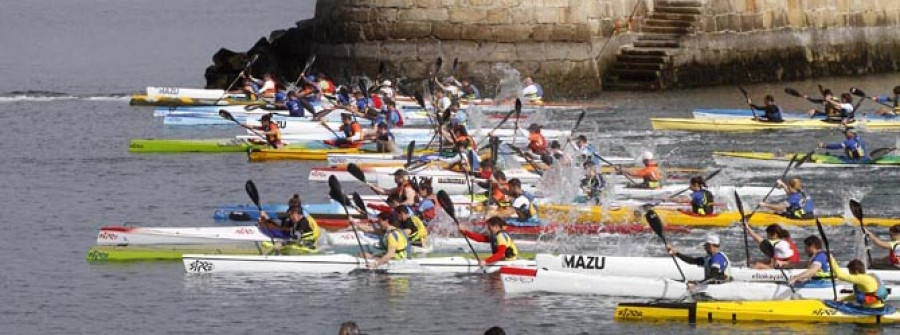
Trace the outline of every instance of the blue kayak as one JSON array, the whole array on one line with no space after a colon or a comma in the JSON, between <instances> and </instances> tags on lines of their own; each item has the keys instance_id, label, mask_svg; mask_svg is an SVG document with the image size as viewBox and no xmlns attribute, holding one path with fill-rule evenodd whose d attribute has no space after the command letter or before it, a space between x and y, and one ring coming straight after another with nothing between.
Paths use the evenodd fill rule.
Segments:
<instances>
[{"instance_id":1,"label":"blue kayak","mask_svg":"<svg viewBox=\"0 0 900 335\"><path fill-rule=\"evenodd\" d=\"M259 211L255 204L238 204L234 205L226 205L218 207L214 213L214 220L251 221L259 220ZM337 203L331 202L320 204L305 204L301 207L311 215L345 215L344 209ZM288 204L262 204L262 209L268 213L270 217L274 217L273 213L280 216L284 215L288 208ZM356 212L350 209L351 214Z\"/></svg>"}]
</instances>

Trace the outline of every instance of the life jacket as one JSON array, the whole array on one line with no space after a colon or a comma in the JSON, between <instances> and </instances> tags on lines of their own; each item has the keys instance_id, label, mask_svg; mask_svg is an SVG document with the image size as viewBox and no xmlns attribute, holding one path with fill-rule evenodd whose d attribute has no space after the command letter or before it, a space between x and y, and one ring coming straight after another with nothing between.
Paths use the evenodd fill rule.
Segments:
<instances>
[{"instance_id":1,"label":"life jacket","mask_svg":"<svg viewBox=\"0 0 900 335\"><path fill-rule=\"evenodd\" d=\"M858 285L854 285L853 289L855 301L861 306L866 307L881 303L883 304L889 294L886 286L879 276L873 273L869 273L868 275L876 279L878 286L874 292L864 292L862 287Z\"/></svg>"},{"instance_id":2,"label":"life jacket","mask_svg":"<svg viewBox=\"0 0 900 335\"><path fill-rule=\"evenodd\" d=\"M477 148L476 143L473 137L471 136L464 136L460 137L456 137L455 140L457 147L464 149L477 151Z\"/></svg>"},{"instance_id":3,"label":"life jacket","mask_svg":"<svg viewBox=\"0 0 900 335\"><path fill-rule=\"evenodd\" d=\"M891 248L889 254L889 259L890 263L892 266L900 268L900 252L898 252L898 246L900 246L900 241L894 241L892 242L891 243Z\"/></svg>"},{"instance_id":4,"label":"life jacket","mask_svg":"<svg viewBox=\"0 0 900 335\"><path fill-rule=\"evenodd\" d=\"M279 128L277 124L270 120L265 128L266 133L272 132L274 134L266 134L266 139L268 143L275 144L280 144L281 140L281 133Z\"/></svg>"},{"instance_id":5,"label":"life jacket","mask_svg":"<svg viewBox=\"0 0 900 335\"><path fill-rule=\"evenodd\" d=\"M271 81L266 81L263 86L265 89L264 91L260 92L263 96L270 97L274 97L277 92L277 86L274 80L269 80Z\"/></svg>"},{"instance_id":6,"label":"life jacket","mask_svg":"<svg viewBox=\"0 0 900 335\"><path fill-rule=\"evenodd\" d=\"M495 253L500 245L506 246L505 258L503 259L506 261L515 261L518 255L518 251L516 246L513 240L509 234L506 231L502 230L496 234L490 237L490 242L492 253Z\"/></svg>"},{"instance_id":7,"label":"life jacket","mask_svg":"<svg viewBox=\"0 0 900 335\"><path fill-rule=\"evenodd\" d=\"M493 187L492 197L499 207L506 207L510 205L505 192L508 191L508 182L503 182L497 181Z\"/></svg>"},{"instance_id":8,"label":"life jacket","mask_svg":"<svg viewBox=\"0 0 900 335\"><path fill-rule=\"evenodd\" d=\"M691 203L693 213L701 215L713 214L714 210L714 199L713 194L709 191L705 189L702 189L696 192L702 192L702 199L700 203L693 201Z\"/></svg>"},{"instance_id":9,"label":"life jacket","mask_svg":"<svg viewBox=\"0 0 900 335\"><path fill-rule=\"evenodd\" d=\"M822 264L820 268L812 278L814 280L825 280L831 278L831 272L830 265L828 261L828 257L825 251L820 251L812 257L814 258L820 254L825 254L825 260L823 264ZM809 262L812 263L812 261Z\"/></svg>"},{"instance_id":10,"label":"life jacket","mask_svg":"<svg viewBox=\"0 0 900 335\"><path fill-rule=\"evenodd\" d=\"M813 203L811 198L803 191L799 191L800 195L800 200L796 203L790 203L785 213L786 217L797 219L802 219L806 218L810 215L813 215Z\"/></svg>"},{"instance_id":11,"label":"life jacket","mask_svg":"<svg viewBox=\"0 0 900 335\"><path fill-rule=\"evenodd\" d=\"M391 114L392 113L397 116L397 121L394 125L398 127L403 127L405 123L405 119L403 113L398 109L389 110Z\"/></svg>"},{"instance_id":12,"label":"life jacket","mask_svg":"<svg viewBox=\"0 0 900 335\"><path fill-rule=\"evenodd\" d=\"M328 80L321 80L318 82L319 88L323 94L327 94L332 95L335 93L335 87L332 81Z\"/></svg>"},{"instance_id":13,"label":"life jacket","mask_svg":"<svg viewBox=\"0 0 900 335\"><path fill-rule=\"evenodd\" d=\"M350 141L356 141L356 139L352 139L361 132L361 127L358 122L354 121L353 120L348 128L346 125L341 125L340 129L343 133L344 134L346 139Z\"/></svg>"},{"instance_id":14,"label":"life jacket","mask_svg":"<svg viewBox=\"0 0 900 335\"><path fill-rule=\"evenodd\" d=\"M704 261L704 271L706 279L710 279L714 273L712 273L713 257L708 255ZM730 261L726 255L720 251L716 254L720 254L725 260L725 268L720 271L725 275L725 279L731 279L730 265Z\"/></svg>"},{"instance_id":15,"label":"life jacket","mask_svg":"<svg viewBox=\"0 0 900 335\"><path fill-rule=\"evenodd\" d=\"M304 212L300 222L298 224L296 233L297 233L301 243L302 244L309 247L315 248L318 240L320 236L321 232L316 220L312 216L305 212Z\"/></svg>"},{"instance_id":16,"label":"life jacket","mask_svg":"<svg viewBox=\"0 0 900 335\"><path fill-rule=\"evenodd\" d=\"M379 110L383 108L383 100L378 96L380 95L372 93L374 94L371 94L370 101L373 107L377 110Z\"/></svg>"},{"instance_id":17,"label":"life jacket","mask_svg":"<svg viewBox=\"0 0 900 335\"><path fill-rule=\"evenodd\" d=\"M657 189L661 187L662 176L661 172L658 167L658 163L651 161L642 169L638 171L642 176L644 184L648 189Z\"/></svg>"},{"instance_id":18,"label":"life jacket","mask_svg":"<svg viewBox=\"0 0 900 335\"><path fill-rule=\"evenodd\" d=\"M395 250L395 254L392 260L398 260L407 259L411 253L411 246L409 242L409 239L405 232L399 229L392 229L391 231L386 233L382 238L381 245L386 251L392 239L397 245Z\"/></svg>"},{"instance_id":19,"label":"life jacket","mask_svg":"<svg viewBox=\"0 0 900 335\"><path fill-rule=\"evenodd\" d=\"M425 247L428 233L427 228L422 220L418 216L413 213L410 213L410 219L412 223L415 228L409 235L409 239L411 243L417 243Z\"/></svg>"},{"instance_id":20,"label":"life jacket","mask_svg":"<svg viewBox=\"0 0 900 335\"><path fill-rule=\"evenodd\" d=\"M824 109L827 121L840 121L843 119L844 113L843 109L839 107L835 106L829 101L824 101Z\"/></svg>"},{"instance_id":21,"label":"life jacket","mask_svg":"<svg viewBox=\"0 0 900 335\"><path fill-rule=\"evenodd\" d=\"M860 159L866 156L866 154L862 140L856 135L853 139L849 139L844 141L844 147L846 156L853 159Z\"/></svg>"},{"instance_id":22,"label":"life jacket","mask_svg":"<svg viewBox=\"0 0 900 335\"><path fill-rule=\"evenodd\" d=\"M792 256L785 258L778 258L773 255L776 260L784 262L799 262L800 260L799 252L795 244L792 240L788 239L782 240L769 240L768 242L774 247L780 243L787 243L790 248L792 252Z\"/></svg>"},{"instance_id":23,"label":"life jacket","mask_svg":"<svg viewBox=\"0 0 900 335\"><path fill-rule=\"evenodd\" d=\"M528 147L532 152L540 154L546 152L548 144L544 136L540 133L533 133L529 135L529 142Z\"/></svg>"}]
</instances>

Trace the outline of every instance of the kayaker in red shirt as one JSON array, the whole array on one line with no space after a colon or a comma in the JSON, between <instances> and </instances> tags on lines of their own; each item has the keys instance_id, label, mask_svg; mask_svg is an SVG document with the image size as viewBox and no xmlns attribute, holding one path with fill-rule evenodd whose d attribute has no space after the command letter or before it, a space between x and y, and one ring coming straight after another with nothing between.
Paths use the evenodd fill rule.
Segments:
<instances>
[{"instance_id":1,"label":"kayaker in red shirt","mask_svg":"<svg viewBox=\"0 0 900 335\"><path fill-rule=\"evenodd\" d=\"M492 264L499 261L513 261L517 259L518 251L514 242L510 235L505 231L506 223L502 218L494 216L488 219L487 224L488 234L481 234L470 231L461 226L459 230L464 235L477 242L487 243L491 244L492 255L485 259L480 260L479 264L482 266Z\"/></svg>"}]
</instances>

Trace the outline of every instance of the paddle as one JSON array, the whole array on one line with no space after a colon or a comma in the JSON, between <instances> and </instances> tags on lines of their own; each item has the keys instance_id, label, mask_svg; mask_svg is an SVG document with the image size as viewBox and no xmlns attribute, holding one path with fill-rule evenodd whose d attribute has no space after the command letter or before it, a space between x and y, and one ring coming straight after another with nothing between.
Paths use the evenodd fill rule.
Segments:
<instances>
[{"instance_id":1,"label":"paddle","mask_svg":"<svg viewBox=\"0 0 900 335\"><path fill-rule=\"evenodd\" d=\"M355 225L352 221L347 206L349 205L347 197L343 194L340 183L334 175L331 175L328 180L330 190L329 194L330 198L339 203L343 208L349 223L357 240L361 255L367 267L369 263L362 245L361 242L360 236Z\"/></svg>"},{"instance_id":2,"label":"paddle","mask_svg":"<svg viewBox=\"0 0 900 335\"><path fill-rule=\"evenodd\" d=\"M259 54L257 54L253 56L252 55L251 59L239 73L236 77L226 88L221 96L214 101L213 105L217 105L228 93L228 92L236 83L241 78L245 71L257 61Z\"/></svg>"},{"instance_id":3,"label":"paddle","mask_svg":"<svg viewBox=\"0 0 900 335\"><path fill-rule=\"evenodd\" d=\"M234 122L240 126L249 130L254 134L259 137L266 141L269 145L275 147L272 143L268 141L267 137L264 136L255 130L256 129L251 128L236 120L231 113L224 109L219 109L219 116L227 120Z\"/></svg>"},{"instance_id":4,"label":"paddle","mask_svg":"<svg viewBox=\"0 0 900 335\"><path fill-rule=\"evenodd\" d=\"M376 81L379 81L386 70L386 64L384 61L380 61L378 71L376 75Z\"/></svg>"},{"instance_id":5,"label":"paddle","mask_svg":"<svg viewBox=\"0 0 900 335\"><path fill-rule=\"evenodd\" d=\"M864 92L856 87L852 87L850 90L850 93L859 97L867 99L871 99L877 103L883 106L888 107L893 109L895 107L893 106L876 100L869 96Z\"/></svg>"},{"instance_id":6,"label":"paddle","mask_svg":"<svg viewBox=\"0 0 900 335\"><path fill-rule=\"evenodd\" d=\"M368 216L365 203L358 192L354 192L352 196L352 200L357 209L360 213L361 214L365 216Z\"/></svg>"},{"instance_id":7,"label":"paddle","mask_svg":"<svg viewBox=\"0 0 900 335\"><path fill-rule=\"evenodd\" d=\"M458 68L459 59L458 58L454 58L454 59L451 72L451 76L455 76Z\"/></svg>"},{"instance_id":8,"label":"paddle","mask_svg":"<svg viewBox=\"0 0 900 335\"><path fill-rule=\"evenodd\" d=\"M746 218L744 214L744 208L740 197L736 190L734 191L734 195L737 207L741 215L741 224L747 224ZM744 243L745 247L745 253L746 263L749 268L750 265L750 255L749 248L748 235L747 230L742 227Z\"/></svg>"},{"instance_id":9,"label":"paddle","mask_svg":"<svg viewBox=\"0 0 900 335\"><path fill-rule=\"evenodd\" d=\"M772 258L774 257L774 246L767 241L763 241L760 245L761 250L767 257ZM792 293L792 297L798 295L794 287L790 282L790 278L787 274L784 269L776 264L775 268L779 270L785 279L786 282Z\"/></svg>"},{"instance_id":10,"label":"paddle","mask_svg":"<svg viewBox=\"0 0 900 335\"><path fill-rule=\"evenodd\" d=\"M514 129L513 133L512 146L515 146L517 137L517 133L519 132L519 128L518 126L521 114L521 110L522 106L521 100L517 99L516 102L516 109L515 107L516 114L516 118L514 121Z\"/></svg>"},{"instance_id":11,"label":"paddle","mask_svg":"<svg viewBox=\"0 0 900 335\"><path fill-rule=\"evenodd\" d=\"M819 233L824 245L829 258L829 263L832 256L827 238L822 225L818 217L816 217L816 225ZM833 268L830 272L830 276L834 294L834 300L838 300L836 287L834 273Z\"/></svg>"},{"instance_id":12,"label":"paddle","mask_svg":"<svg viewBox=\"0 0 900 335\"><path fill-rule=\"evenodd\" d=\"M811 151L804 155L803 157L796 161L793 168L798 168L804 164L806 162L812 161L811 160L811 158L815 151Z\"/></svg>"},{"instance_id":13,"label":"paddle","mask_svg":"<svg viewBox=\"0 0 900 335\"><path fill-rule=\"evenodd\" d=\"M427 111L427 110L424 98L422 95L423 94L419 91L417 91L414 93L414 97L417 102L422 109Z\"/></svg>"},{"instance_id":14,"label":"paddle","mask_svg":"<svg viewBox=\"0 0 900 335\"><path fill-rule=\"evenodd\" d=\"M614 164L605 159L601 156L595 152L594 151L593 155L603 162L611 166L616 167L620 169L622 168L620 165ZM628 174L622 174L631 184L636 184L636 181L631 178Z\"/></svg>"},{"instance_id":15,"label":"paddle","mask_svg":"<svg viewBox=\"0 0 900 335\"><path fill-rule=\"evenodd\" d=\"M336 138L340 138L340 136L327 124L325 120L322 120L318 123L321 125L326 129L330 131L334 136Z\"/></svg>"},{"instance_id":16,"label":"paddle","mask_svg":"<svg viewBox=\"0 0 900 335\"><path fill-rule=\"evenodd\" d=\"M412 156L415 148L415 142L414 140L409 143L409 144L407 148L406 155L406 162L405 166L407 167L411 165Z\"/></svg>"},{"instance_id":17,"label":"paddle","mask_svg":"<svg viewBox=\"0 0 900 335\"><path fill-rule=\"evenodd\" d=\"M364 172L354 163L349 163L347 166L347 170L353 177L362 182L366 184L366 185L370 187L374 186L367 182Z\"/></svg>"},{"instance_id":18,"label":"paddle","mask_svg":"<svg viewBox=\"0 0 900 335\"><path fill-rule=\"evenodd\" d=\"M512 115L514 113L518 113L516 112L521 111L522 105L521 101L517 98L516 100L514 109L510 110L498 124L489 132L489 136L492 136L493 132L500 128Z\"/></svg>"},{"instance_id":19,"label":"paddle","mask_svg":"<svg viewBox=\"0 0 900 335\"><path fill-rule=\"evenodd\" d=\"M259 213L262 213L262 211L258 189L253 181L248 179L245 185L245 190L248 195L253 203L255 204L257 208ZM274 253L278 254L278 251L274 248L275 244L274 238L270 232L269 236L272 244Z\"/></svg>"},{"instance_id":20,"label":"paddle","mask_svg":"<svg viewBox=\"0 0 900 335\"><path fill-rule=\"evenodd\" d=\"M570 143L571 141L571 134L576 132L586 114L586 112L583 108L578 118L568 137L566 142L563 146L561 150L565 151L565 150Z\"/></svg>"},{"instance_id":21,"label":"paddle","mask_svg":"<svg viewBox=\"0 0 900 335\"><path fill-rule=\"evenodd\" d=\"M867 100L864 98L860 98L858 102L854 105L852 114L855 118L855 113L859 108L863 102L863 101ZM851 94L855 91L862 92L857 89L858 88L852 87L851 86L850 92L851 90Z\"/></svg>"},{"instance_id":22,"label":"paddle","mask_svg":"<svg viewBox=\"0 0 900 335\"><path fill-rule=\"evenodd\" d=\"M750 100L749 96L747 92L743 87L739 86L738 87L738 88L742 93L745 99L745 101L748 101ZM756 120L757 118L754 108L751 107L750 109L753 116L753 119ZM750 105L749 102L748 103L748 105Z\"/></svg>"},{"instance_id":23,"label":"paddle","mask_svg":"<svg viewBox=\"0 0 900 335\"><path fill-rule=\"evenodd\" d=\"M316 60L317 56L314 52L307 60L297 78L291 85L291 87L296 88L297 84L303 79L303 77L310 67Z\"/></svg>"},{"instance_id":24,"label":"paddle","mask_svg":"<svg viewBox=\"0 0 900 335\"><path fill-rule=\"evenodd\" d=\"M460 224L455 214L455 208L453 203L448 194L444 190L440 190L437 194L438 203L444 210L452 219L460 230L461 230ZM488 271L481 265L481 261L472 244L467 235L462 234L469 248L479 265L479 266L485 275Z\"/></svg>"},{"instance_id":25,"label":"paddle","mask_svg":"<svg viewBox=\"0 0 900 335\"><path fill-rule=\"evenodd\" d=\"M864 243L866 251L868 264L872 265L872 260L871 253L869 247L869 239L865 231L864 226L864 215L862 207L860 203L854 199L850 199L849 204L850 208L853 215L859 222L860 229L863 235L864 239Z\"/></svg>"},{"instance_id":26,"label":"paddle","mask_svg":"<svg viewBox=\"0 0 900 335\"><path fill-rule=\"evenodd\" d=\"M792 96L799 97L803 98L804 96L796 90L792 88L788 87L783 91L787 94Z\"/></svg>"},{"instance_id":27,"label":"paddle","mask_svg":"<svg viewBox=\"0 0 900 335\"><path fill-rule=\"evenodd\" d=\"M763 199L745 219L745 220L749 221L755 213L761 206L761 203L766 201L778 185L777 182L770 189L764 197ZM797 160L798 156L796 153L790 160L788 165L781 176L778 180L783 180L793 165Z\"/></svg>"},{"instance_id":28,"label":"paddle","mask_svg":"<svg viewBox=\"0 0 900 335\"><path fill-rule=\"evenodd\" d=\"M703 180L704 182L708 181L719 174L722 170L723 169L718 169L707 175ZM670 199L682 194L683 193L691 189L688 187L676 193L675 193L668 197Z\"/></svg>"},{"instance_id":29,"label":"paddle","mask_svg":"<svg viewBox=\"0 0 900 335\"><path fill-rule=\"evenodd\" d=\"M663 224L657 213L652 209L647 211L645 217L647 221L651 228L662 241L664 245L668 245L665 237L663 231ZM682 277L682 282L687 282L686 277L683 272L675 256L676 255L669 254L675 264L678 271Z\"/></svg>"},{"instance_id":30,"label":"paddle","mask_svg":"<svg viewBox=\"0 0 900 335\"><path fill-rule=\"evenodd\" d=\"M874 150L873 150L870 156L871 161L876 161L882 158L888 154L896 150L896 148L879 148Z\"/></svg>"}]
</instances>

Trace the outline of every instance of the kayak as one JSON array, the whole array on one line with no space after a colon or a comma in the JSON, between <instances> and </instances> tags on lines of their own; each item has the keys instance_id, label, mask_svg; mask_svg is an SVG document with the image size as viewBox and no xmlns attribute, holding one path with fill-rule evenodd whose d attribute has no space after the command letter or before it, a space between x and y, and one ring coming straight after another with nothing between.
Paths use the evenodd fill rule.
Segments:
<instances>
[{"instance_id":1,"label":"kayak","mask_svg":"<svg viewBox=\"0 0 900 335\"><path fill-rule=\"evenodd\" d=\"M399 144L404 143L408 143L413 140L419 142L426 143L430 141L434 134L433 129L413 128L395 128L391 130L395 137L395 143ZM282 129L282 140L286 143L291 143L301 141L320 140L334 138L333 134L323 127L318 127L322 130L311 133L288 131L289 128ZM522 144L526 144L528 132L521 128L517 133L512 129L498 129L492 133L502 141L507 142L511 142L515 136ZM571 131L565 130L552 130L546 129L541 131L548 141L555 139L564 139L571 135ZM481 138L485 138L490 129L480 129L470 130L470 135L476 138L476 141ZM237 136L240 138L250 135ZM337 127L332 129L337 131Z\"/></svg>"},{"instance_id":2,"label":"kayak","mask_svg":"<svg viewBox=\"0 0 900 335\"><path fill-rule=\"evenodd\" d=\"M764 167L783 168L791 159L795 155L801 157L805 155L804 153L783 153L761 152L714 152L713 157L717 165L725 166L746 167ZM860 162L848 159L844 156L831 155L827 154L813 154L810 158L810 160L803 163L799 168L820 168L853 167L875 166L880 167L900 167L900 156L893 155L889 156L883 156L875 161L868 160Z\"/></svg>"},{"instance_id":3,"label":"kayak","mask_svg":"<svg viewBox=\"0 0 900 335\"><path fill-rule=\"evenodd\" d=\"M213 216L215 220L250 221L259 219L259 211L255 204L232 204L218 207L215 211ZM311 204L305 203L302 208L317 219L327 217L333 217L345 219L344 207L330 199L328 203ZM471 209L472 201L472 197L468 195L451 195L450 197L455 206L458 217L465 217L463 214L467 216ZM288 208L288 204L261 204L261 208L265 211L272 217L286 217L286 212ZM378 195L360 195L364 202L368 204L385 205L385 197ZM347 207L349 214L355 217L362 217L358 211L352 206ZM485 195L476 195L474 198L476 202L481 202L485 200ZM367 209L370 214L376 214L375 210Z\"/></svg>"},{"instance_id":4,"label":"kayak","mask_svg":"<svg viewBox=\"0 0 900 335\"><path fill-rule=\"evenodd\" d=\"M344 254L283 256L279 255L260 255L256 256L248 255L211 255L187 254L183 257L183 264L187 273L284 273L329 274L333 273L346 274L355 271L366 269L366 264L371 260ZM476 260L459 256L410 259L391 261L375 270L392 274L413 274L436 273L458 274L479 273L483 271ZM495 272L504 266L533 267L534 261L520 260L518 261L501 261L483 268L485 272Z\"/></svg>"},{"instance_id":5,"label":"kayak","mask_svg":"<svg viewBox=\"0 0 900 335\"><path fill-rule=\"evenodd\" d=\"M693 109L692 114L695 119L706 118L729 118L746 119L754 116L749 108L743 108L741 109ZM786 112L781 114L784 120L825 120L825 115L816 115L811 117L807 114L803 112ZM865 120L875 123L887 121L900 121L896 116L881 115L877 116L869 115L864 115ZM765 113L761 111L755 111L757 116L761 116Z\"/></svg>"},{"instance_id":6,"label":"kayak","mask_svg":"<svg viewBox=\"0 0 900 335\"><path fill-rule=\"evenodd\" d=\"M396 166L406 164L406 158L405 154L383 153L385 154L366 153L362 154L329 154L327 158L329 166L334 167L343 166L352 163L361 166ZM411 157L411 162L446 163L441 160L457 159L457 155L448 156L437 153L432 154L420 155L415 155ZM616 165L633 165L635 162L633 158L625 157L603 157ZM506 155L506 158L512 158L521 165L527 164L526 160L520 156L516 155ZM666 169L667 172L673 171L677 172L687 170L694 172L701 171L696 169ZM610 166L603 166L604 173L609 173L615 170ZM488 158L488 155L481 154L482 159ZM525 165L526 169L530 165Z\"/></svg>"},{"instance_id":7,"label":"kayak","mask_svg":"<svg viewBox=\"0 0 900 335\"><path fill-rule=\"evenodd\" d=\"M463 173L431 167L428 167L409 171L410 182L417 183L430 178L433 190L443 190L451 195L469 194L471 190L477 193L486 190L476 183L476 178L464 175ZM393 188L397 186L392 174L398 169L394 167L375 167L373 168L361 168L368 182L383 188ZM308 181L324 182L334 175L340 182L354 182L358 180L344 168L311 168ZM524 169L510 169L504 171L508 179L519 178L525 191L536 192L534 184L539 181L540 176Z\"/></svg>"},{"instance_id":8,"label":"kayak","mask_svg":"<svg viewBox=\"0 0 900 335\"><path fill-rule=\"evenodd\" d=\"M536 254L535 260L538 267L550 270L568 272L574 272L594 275L678 279L682 278L673 260L669 257L633 257L594 255L589 254ZM785 281L784 275L778 270L761 270L738 267L731 267L731 276L735 281L748 282L774 282ZM704 272L702 267L688 264L678 259L679 265L688 281L699 281L704 279ZM900 283L900 269L896 270L867 270L868 273L873 273L886 282ZM789 276L794 276L804 271L804 269L785 269L785 273Z\"/></svg>"},{"instance_id":9,"label":"kayak","mask_svg":"<svg viewBox=\"0 0 900 335\"><path fill-rule=\"evenodd\" d=\"M147 96L160 96L176 98L210 99L218 99L222 97L237 98L243 99L247 96L243 93L230 93L226 94L225 90L219 89L200 89L192 88L170 87L164 87L148 86L145 91Z\"/></svg>"},{"instance_id":10,"label":"kayak","mask_svg":"<svg viewBox=\"0 0 900 335\"><path fill-rule=\"evenodd\" d=\"M632 187L617 186L613 191L618 197L633 198L665 198L686 189L686 185L673 184L665 185L657 189L638 188ZM721 198L732 198L735 191L744 196L763 197L772 188L767 186L712 186L707 189L716 197ZM784 190L776 188L770 196L785 196ZM681 194L689 195L690 193L687 191Z\"/></svg>"},{"instance_id":11,"label":"kayak","mask_svg":"<svg viewBox=\"0 0 900 335\"><path fill-rule=\"evenodd\" d=\"M827 300L786 300L780 301L708 302L675 303L661 302L637 303L619 303L615 311L614 318L619 321L685 321L690 323L719 321L735 323L740 322L791 322L881 324L900 322L900 315L894 307L888 306L880 310L863 309L844 303Z\"/></svg>"},{"instance_id":12,"label":"kayak","mask_svg":"<svg viewBox=\"0 0 900 335\"><path fill-rule=\"evenodd\" d=\"M707 118L701 119L679 118L651 118L652 129L660 130L701 131L726 132L773 130L832 129L840 129L844 127L841 123L814 119L798 120L786 120L782 122L767 122L750 119L722 118ZM848 124L849 126L874 131L893 131L900 130L900 120L894 121L881 121L859 120Z\"/></svg>"},{"instance_id":13,"label":"kayak","mask_svg":"<svg viewBox=\"0 0 900 335\"><path fill-rule=\"evenodd\" d=\"M244 99L224 98L221 99L217 98L203 99L184 97L148 96L150 95L132 94L130 101L130 105L163 106L216 106L239 105L260 105L265 104L265 101L252 101Z\"/></svg>"},{"instance_id":14,"label":"kayak","mask_svg":"<svg viewBox=\"0 0 900 335\"><path fill-rule=\"evenodd\" d=\"M132 139L129 144L129 152L134 153L212 153L235 152L246 152L252 149L260 149L268 146L263 144L258 144L251 141L258 141L259 137L253 136L241 139ZM280 150L304 149L308 150L313 149L328 149L333 147L325 144L320 141L307 141L289 144ZM357 150L374 150L375 144L364 144Z\"/></svg>"},{"instance_id":15,"label":"kayak","mask_svg":"<svg viewBox=\"0 0 900 335\"><path fill-rule=\"evenodd\" d=\"M202 245L151 245L132 247L134 246L95 246L90 248L86 255L87 262L123 262L146 261L174 261L181 260L184 254L206 253L228 255L245 255L260 254L260 245L254 242L232 242L213 245L206 244ZM286 248L285 251L292 249ZM299 250L295 253L301 253Z\"/></svg>"},{"instance_id":16,"label":"kayak","mask_svg":"<svg viewBox=\"0 0 900 335\"><path fill-rule=\"evenodd\" d=\"M346 231L333 232L322 235L330 246L343 250L352 249L358 249L359 242L370 251L381 248L381 244L380 237L369 233L359 232L359 240L356 236L353 231L345 230ZM425 253L437 251L446 252L465 253L470 252L469 245L465 239L460 237L450 237L428 236L426 248L413 247L413 253ZM518 250L522 252L532 252L537 250L543 244L539 242L528 240L516 240L515 243ZM492 251L489 243L478 243L470 241L473 248L480 253L488 253Z\"/></svg>"},{"instance_id":17,"label":"kayak","mask_svg":"<svg viewBox=\"0 0 900 335\"><path fill-rule=\"evenodd\" d=\"M248 151L248 157L251 162L280 161L281 160L326 160L328 153L357 153L362 151L358 148L340 148L318 149L283 149L261 148L253 148Z\"/></svg>"},{"instance_id":18,"label":"kayak","mask_svg":"<svg viewBox=\"0 0 900 335\"><path fill-rule=\"evenodd\" d=\"M725 283L702 285L689 289L685 283L666 278L636 277L613 275L596 275L549 270L539 266L535 268L523 268L505 267L499 272L506 293L516 294L533 293L541 293L614 296L670 300L678 300L691 297L697 300L780 300L803 299L828 299L834 297L834 288L828 283L814 283L803 285L795 285L793 290L787 284L758 282L742 282L734 281ZM891 301L900 300L900 287L888 286L890 293L886 300ZM848 294L853 292L852 285L837 285L838 294Z\"/></svg>"}]
</instances>

